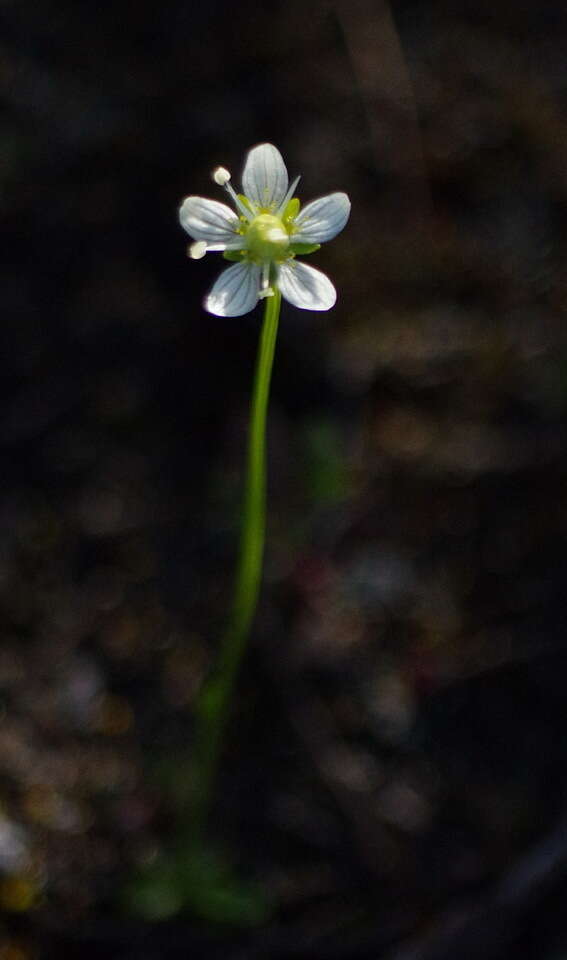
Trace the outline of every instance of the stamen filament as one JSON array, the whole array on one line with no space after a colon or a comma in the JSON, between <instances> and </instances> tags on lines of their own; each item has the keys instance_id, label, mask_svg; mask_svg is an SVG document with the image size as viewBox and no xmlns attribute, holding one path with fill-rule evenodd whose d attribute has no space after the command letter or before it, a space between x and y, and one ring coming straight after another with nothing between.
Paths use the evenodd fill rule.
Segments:
<instances>
[{"instance_id":1,"label":"stamen filament","mask_svg":"<svg viewBox=\"0 0 567 960\"><path fill-rule=\"evenodd\" d=\"M262 269L261 288L259 294L259 299L264 299L268 297L274 296L274 292L269 283L270 263L269 261L264 261L262 265Z\"/></svg>"},{"instance_id":2,"label":"stamen filament","mask_svg":"<svg viewBox=\"0 0 567 960\"><path fill-rule=\"evenodd\" d=\"M229 182L224 183L224 189L228 192L240 213L249 221L255 216L255 212L247 207L240 199Z\"/></svg>"},{"instance_id":3,"label":"stamen filament","mask_svg":"<svg viewBox=\"0 0 567 960\"><path fill-rule=\"evenodd\" d=\"M287 191L284 198L277 211L276 210L276 215L281 218L289 202L293 195L301 177L299 174L292 182Z\"/></svg>"}]
</instances>

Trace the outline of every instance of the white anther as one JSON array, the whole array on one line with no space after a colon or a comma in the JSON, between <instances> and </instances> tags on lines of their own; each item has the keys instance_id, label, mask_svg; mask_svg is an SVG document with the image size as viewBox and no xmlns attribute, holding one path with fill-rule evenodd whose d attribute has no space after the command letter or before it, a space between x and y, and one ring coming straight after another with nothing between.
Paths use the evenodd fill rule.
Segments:
<instances>
[{"instance_id":1,"label":"white anther","mask_svg":"<svg viewBox=\"0 0 567 960\"><path fill-rule=\"evenodd\" d=\"M262 299L274 296L274 290L270 287L268 287L268 288L260 290L258 295L259 299Z\"/></svg>"},{"instance_id":2,"label":"white anther","mask_svg":"<svg viewBox=\"0 0 567 960\"><path fill-rule=\"evenodd\" d=\"M192 259L198 260L204 257L207 251L207 245L205 241L196 241L189 246L187 250L188 256Z\"/></svg>"},{"instance_id":3,"label":"white anther","mask_svg":"<svg viewBox=\"0 0 567 960\"><path fill-rule=\"evenodd\" d=\"M225 186L229 182L231 178L231 174L226 168L222 167L218 167L213 171L212 176L213 180L220 186Z\"/></svg>"}]
</instances>

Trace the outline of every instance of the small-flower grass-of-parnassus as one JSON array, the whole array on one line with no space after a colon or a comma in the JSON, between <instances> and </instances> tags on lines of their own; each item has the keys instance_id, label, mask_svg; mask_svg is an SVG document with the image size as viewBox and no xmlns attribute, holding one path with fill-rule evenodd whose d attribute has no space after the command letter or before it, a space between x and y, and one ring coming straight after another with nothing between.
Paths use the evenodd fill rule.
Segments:
<instances>
[{"instance_id":1,"label":"small-flower grass-of-parnassus","mask_svg":"<svg viewBox=\"0 0 567 960\"><path fill-rule=\"evenodd\" d=\"M236 194L232 186L230 173L222 166L213 171L213 180L228 191L236 210L220 202L195 196L186 197L180 209L180 222L195 242L189 248L191 258L199 259L209 251L223 251L225 258L236 262L222 272L205 300L205 309L218 316L239 316L252 310L260 299L273 295L276 287L287 301L299 308L318 311L329 310L336 302L336 292L332 283L322 272L297 260L297 256L314 252L321 244L333 238L344 228L350 213L350 200L344 192L336 192L311 202L301 209L299 200L293 195L299 181L297 176L290 185L287 172L281 153L271 144L260 144L249 151L242 176L243 194Z\"/></svg>"},{"instance_id":2,"label":"small-flower grass-of-parnassus","mask_svg":"<svg viewBox=\"0 0 567 960\"><path fill-rule=\"evenodd\" d=\"M252 311L260 299L266 303L251 402L247 468L239 554L232 610L220 647L217 663L201 694L196 715L194 793L192 815L195 849L204 842L202 835L211 801L235 680L245 649L259 594L265 534L266 492L265 428L272 366L282 297L295 306L305 310L326 311L336 303L336 290L326 274L298 260L298 256L312 253L343 230L350 213L350 200L344 192L331 193L302 207L294 194L300 177L290 183L282 156L276 147L266 142L249 150L243 171L241 195L234 192L229 171L219 166L212 172L213 180L228 192L235 209L217 201L189 195L180 206L180 222L193 241L188 250L191 259L199 260L209 251L218 251L233 264L222 271L203 303L206 310L220 317L237 317Z\"/></svg>"}]
</instances>

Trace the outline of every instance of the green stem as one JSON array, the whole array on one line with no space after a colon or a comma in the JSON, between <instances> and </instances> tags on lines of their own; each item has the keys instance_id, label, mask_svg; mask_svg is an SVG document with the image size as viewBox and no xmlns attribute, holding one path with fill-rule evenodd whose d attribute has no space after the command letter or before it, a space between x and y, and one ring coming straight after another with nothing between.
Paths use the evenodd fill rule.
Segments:
<instances>
[{"instance_id":1,"label":"green stem","mask_svg":"<svg viewBox=\"0 0 567 960\"><path fill-rule=\"evenodd\" d=\"M266 498L266 421L271 377L280 311L281 295L276 288L273 296L266 298L264 318L257 359L250 413L246 483L238 563L231 616L222 641L217 668L202 692L196 719L195 766L196 783L193 799L192 833L194 845L201 843L214 787L236 679L246 648L250 630L256 609L260 587L265 536Z\"/></svg>"}]
</instances>

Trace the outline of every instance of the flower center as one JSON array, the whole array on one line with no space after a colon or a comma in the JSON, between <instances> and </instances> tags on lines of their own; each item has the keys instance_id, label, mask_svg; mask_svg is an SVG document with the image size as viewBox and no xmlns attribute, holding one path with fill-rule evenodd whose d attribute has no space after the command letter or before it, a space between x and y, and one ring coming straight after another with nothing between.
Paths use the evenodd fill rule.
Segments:
<instances>
[{"instance_id":1,"label":"flower center","mask_svg":"<svg viewBox=\"0 0 567 960\"><path fill-rule=\"evenodd\" d=\"M259 261L276 260L282 258L286 253L289 247L289 236L280 218L271 214L259 214L251 222L247 232L247 248L252 259Z\"/></svg>"}]
</instances>

